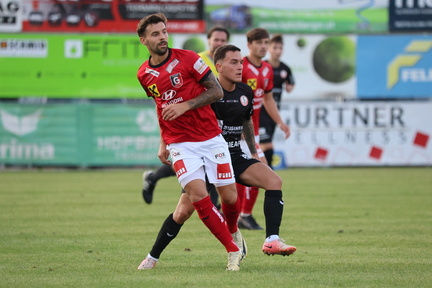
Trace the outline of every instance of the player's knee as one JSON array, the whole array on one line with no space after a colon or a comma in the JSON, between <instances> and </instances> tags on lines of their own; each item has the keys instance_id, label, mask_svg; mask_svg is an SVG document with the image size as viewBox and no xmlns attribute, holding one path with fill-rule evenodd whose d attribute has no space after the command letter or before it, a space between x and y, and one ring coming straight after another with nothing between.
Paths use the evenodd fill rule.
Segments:
<instances>
[{"instance_id":1,"label":"player's knee","mask_svg":"<svg viewBox=\"0 0 432 288\"><path fill-rule=\"evenodd\" d=\"M181 224L185 223L191 216L192 215L194 210L192 209L182 209L175 211L173 214L173 218L176 223Z\"/></svg>"}]
</instances>

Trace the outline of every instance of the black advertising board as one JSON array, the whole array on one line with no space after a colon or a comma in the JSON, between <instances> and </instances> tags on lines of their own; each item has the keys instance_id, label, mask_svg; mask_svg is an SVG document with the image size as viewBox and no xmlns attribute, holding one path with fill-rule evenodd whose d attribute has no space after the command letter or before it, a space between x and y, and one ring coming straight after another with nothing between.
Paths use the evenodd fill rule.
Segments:
<instances>
[{"instance_id":1,"label":"black advertising board","mask_svg":"<svg viewBox=\"0 0 432 288\"><path fill-rule=\"evenodd\" d=\"M390 32L432 32L432 1L428 0L389 0L389 28Z\"/></svg>"}]
</instances>

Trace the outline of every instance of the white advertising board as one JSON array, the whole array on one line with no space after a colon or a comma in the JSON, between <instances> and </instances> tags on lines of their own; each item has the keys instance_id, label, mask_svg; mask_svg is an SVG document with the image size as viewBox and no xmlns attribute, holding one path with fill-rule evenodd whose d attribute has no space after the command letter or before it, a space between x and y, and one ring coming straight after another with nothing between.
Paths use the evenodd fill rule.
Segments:
<instances>
[{"instance_id":1,"label":"white advertising board","mask_svg":"<svg viewBox=\"0 0 432 288\"><path fill-rule=\"evenodd\" d=\"M286 141L281 131L277 129L274 139L276 158L275 168L283 168L287 166L406 166L412 165L425 166L432 165L432 101L404 101L332 102L328 101L316 102L285 102L281 107L281 116L291 129L291 137Z\"/></svg>"}]
</instances>

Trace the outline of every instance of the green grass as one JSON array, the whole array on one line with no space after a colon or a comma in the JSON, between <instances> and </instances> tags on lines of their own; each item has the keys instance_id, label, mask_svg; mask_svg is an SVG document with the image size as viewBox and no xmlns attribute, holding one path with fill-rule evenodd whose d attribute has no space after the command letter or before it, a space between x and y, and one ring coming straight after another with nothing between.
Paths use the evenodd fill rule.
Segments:
<instances>
[{"instance_id":1,"label":"green grass","mask_svg":"<svg viewBox=\"0 0 432 288\"><path fill-rule=\"evenodd\" d=\"M177 238L166 250L156 268L148 271L140 271L136 269L151 247L162 222L175 207L181 190L175 178L164 179L158 183L153 205L143 203L140 192L142 170L73 171L0 171L0 287L432 287L432 168L336 168L331 169L291 169L276 172L283 177L285 207L281 235L290 244L297 246L298 251L291 257L266 256L260 250L264 237L264 231L243 231L250 252L238 273L225 271L226 255L225 250L207 230L195 214L185 225ZM263 195L260 195L254 213L259 223L264 224L262 209Z\"/></svg>"}]
</instances>

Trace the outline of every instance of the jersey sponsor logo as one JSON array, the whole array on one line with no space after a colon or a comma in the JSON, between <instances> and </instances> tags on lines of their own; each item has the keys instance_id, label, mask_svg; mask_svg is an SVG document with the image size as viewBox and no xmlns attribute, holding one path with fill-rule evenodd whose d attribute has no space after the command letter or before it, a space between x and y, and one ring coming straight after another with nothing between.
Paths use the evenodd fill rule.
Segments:
<instances>
[{"instance_id":1,"label":"jersey sponsor logo","mask_svg":"<svg viewBox=\"0 0 432 288\"><path fill-rule=\"evenodd\" d=\"M169 73L171 73L173 70L180 62L178 59L174 59L174 60L170 62L167 66L166 71Z\"/></svg>"},{"instance_id":2,"label":"jersey sponsor logo","mask_svg":"<svg viewBox=\"0 0 432 288\"><path fill-rule=\"evenodd\" d=\"M226 158L225 152L222 152L214 154L215 159L217 159L217 160Z\"/></svg>"},{"instance_id":3,"label":"jersey sponsor logo","mask_svg":"<svg viewBox=\"0 0 432 288\"><path fill-rule=\"evenodd\" d=\"M204 73L207 68L208 68L208 65L200 58L194 63L193 68L200 74Z\"/></svg>"},{"instance_id":4,"label":"jersey sponsor logo","mask_svg":"<svg viewBox=\"0 0 432 288\"><path fill-rule=\"evenodd\" d=\"M181 155L180 151L172 150L171 149L171 154L170 152L171 158L175 159L176 157L180 157Z\"/></svg>"},{"instance_id":5,"label":"jersey sponsor logo","mask_svg":"<svg viewBox=\"0 0 432 288\"><path fill-rule=\"evenodd\" d=\"M217 178L220 179L231 179L233 176L233 172L232 174L231 168L229 163L224 163L222 164L218 164L217 167Z\"/></svg>"},{"instance_id":6,"label":"jersey sponsor logo","mask_svg":"<svg viewBox=\"0 0 432 288\"><path fill-rule=\"evenodd\" d=\"M249 85L250 86L252 90L256 90L257 88L257 79L255 78L251 79L247 79L247 85Z\"/></svg>"},{"instance_id":7,"label":"jersey sponsor logo","mask_svg":"<svg viewBox=\"0 0 432 288\"><path fill-rule=\"evenodd\" d=\"M243 106L247 106L249 102L248 98L246 97L248 96L242 95L240 98L240 102Z\"/></svg>"},{"instance_id":8,"label":"jersey sponsor logo","mask_svg":"<svg viewBox=\"0 0 432 288\"><path fill-rule=\"evenodd\" d=\"M160 94L156 85L157 84L153 84L147 87L147 88L151 94L155 97L160 97Z\"/></svg>"},{"instance_id":9,"label":"jersey sponsor logo","mask_svg":"<svg viewBox=\"0 0 432 288\"><path fill-rule=\"evenodd\" d=\"M240 147L240 141L229 141L227 142L228 148L233 148Z\"/></svg>"},{"instance_id":10,"label":"jersey sponsor logo","mask_svg":"<svg viewBox=\"0 0 432 288\"><path fill-rule=\"evenodd\" d=\"M264 93L265 94L263 89L259 88L261 89L257 89L254 94L255 97L263 97Z\"/></svg>"},{"instance_id":11,"label":"jersey sponsor logo","mask_svg":"<svg viewBox=\"0 0 432 288\"><path fill-rule=\"evenodd\" d=\"M171 83L174 88L179 88L183 85L183 81L182 77L180 73L176 73L178 74L171 75L170 78Z\"/></svg>"},{"instance_id":12,"label":"jersey sponsor logo","mask_svg":"<svg viewBox=\"0 0 432 288\"><path fill-rule=\"evenodd\" d=\"M175 97L177 92L174 90L169 90L165 92L162 95L161 99L165 101L168 101L174 98Z\"/></svg>"},{"instance_id":13,"label":"jersey sponsor logo","mask_svg":"<svg viewBox=\"0 0 432 288\"><path fill-rule=\"evenodd\" d=\"M179 160L175 162L174 161L173 167L174 165L174 169L176 172L176 176L179 177L187 172L187 170L184 164L183 160Z\"/></svg>"},{"instance_id":14,"label":"jersey sponsor logo","mask_svg":"<svg viewBox=\"0 0 432 288\"><path fill-rule=\"evenodd\" d=\"M151 74L156 77L158 77L160 73L158 71L151 69L147 67L145 73Z\"/></svg>"},{"instance_id":15,"label":"jersey sponsor logo","mask_svg":"<svg viewBox=\"0 0 432 288\"><path fill-rule=\"evenodd\" d=\"M178 103L183 102L183 98L181 97L177 98L175 98L170 101L169 101L166 103L162 104L162 108L164 108L169 105Z\"/></svg>"}]
</instances>

